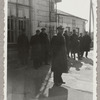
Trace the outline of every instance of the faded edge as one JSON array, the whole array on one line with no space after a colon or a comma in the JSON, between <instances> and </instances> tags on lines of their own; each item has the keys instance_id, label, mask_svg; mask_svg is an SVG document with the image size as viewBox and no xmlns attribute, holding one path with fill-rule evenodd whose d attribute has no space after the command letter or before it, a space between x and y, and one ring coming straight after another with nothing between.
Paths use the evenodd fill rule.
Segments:
<instances>
[{"instance_id":1,"label":"faded edge","mask_svg":"<svg viewBox=\"0 0 100 100\"><path fill-rule=\"evenodd\" d=\"M97 100L100 100L100 0L98 0L97 3L97 60L98 58L97 63Z\"/></svg>"},{"instance_id":2,"label":"faded edge","mask_svg":"<svg viewBox=\"0 0 100 100\"><path fill-rule=\"evenodd\" d=\"M4 98L4 72L3 74L4 68L4 0L0 0L0 100L3 100Z\"/></svg>"}]
</instances>

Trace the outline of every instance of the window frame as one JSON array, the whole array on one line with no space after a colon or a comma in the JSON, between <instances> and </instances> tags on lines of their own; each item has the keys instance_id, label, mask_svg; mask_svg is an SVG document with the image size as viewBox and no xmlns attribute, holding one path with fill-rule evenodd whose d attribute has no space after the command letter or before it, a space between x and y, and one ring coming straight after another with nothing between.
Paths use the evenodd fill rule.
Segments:
<instances>
[{"instance_id":1,"label":"window frame","mask_svg":"<svg viewBox=\"0 0 100 100\"><path fill-rule=\"evenodd\" d=\"M10 4L13 5L16 7L16 16L15 16L15 20L17 21L15 22L15 27L17 29L13 30L14 31L14 35L13 38L16 38L16 40L12 42L7 42L8 45L11 45L11 44L14 45L14 44L17 44L17 39L19 34L18 32L19 30L18 30L19 25L18 24L19 17L18 17L18 7L21 6L23 8L23 12L24 12L24 7L25 7L29 9L29 18L26 18L26 21L28 19L29 20L29 26L30 26L30 29L27 30L30 30L30 33L31 33L31 15L30 15L31 13L30 13L31 5L24 5L24 4L20 4L16 2L15 4L14 2L10 2L10 1L8 1L8 6L10 6ZM9 20L10 17L11 17L11 10L10 10L10 16L9 15L7 19ZM7 30L11 32L12 30L10 29ZM29 1L29 4L30 4L30 1ZM8 36L8 33L7 33L7 36ZM8 37L7 37L7 40L8 40ZM24 17L22 17L24 19ZM30 37L30 34L29 34ZM10 9L11 9L11 8ZM25 15L25 14L24 14ZM11 22L10 22L11 23ZM11 27L11 26L10 27Z\"/></svg>"}]
</instances>

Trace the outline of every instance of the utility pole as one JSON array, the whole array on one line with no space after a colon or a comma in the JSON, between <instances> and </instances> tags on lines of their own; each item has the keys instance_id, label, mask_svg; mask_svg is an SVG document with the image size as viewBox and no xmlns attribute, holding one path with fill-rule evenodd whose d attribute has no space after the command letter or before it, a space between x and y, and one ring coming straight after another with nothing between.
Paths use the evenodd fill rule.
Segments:
<instances>
[{"instance_id":1,"label":"utility pole","mask_svg":"<svg viewBox=\"0 0 100 100\"><path fill-rule=\"evenodd\" d=\"M57 2L56 4L56 34L57 32Z\"/></svg>"},{"instance_id":2,"label":"utility pole","mask_svg":"<svg viewBox=\"0 0 100 100\"><path fill-rule=\"evenodd\" d=\"M91 10L92 6L92 0L90 0L90 9L89 20L89 35L91 35L91 14L92 8Z\"/></svg>"}]
</instances>

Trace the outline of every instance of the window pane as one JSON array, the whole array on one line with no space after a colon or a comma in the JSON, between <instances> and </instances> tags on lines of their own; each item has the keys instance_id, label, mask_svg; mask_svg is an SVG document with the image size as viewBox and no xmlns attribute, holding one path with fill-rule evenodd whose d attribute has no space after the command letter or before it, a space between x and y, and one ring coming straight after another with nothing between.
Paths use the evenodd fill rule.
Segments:
<instances>
[{"instance_id":1,"label":"window pane","mask_svg":"<svg viewBox=\"0 0 100 100\"><path fill-rule=\"evenodd\" d=\"M29 5L29 0L24 0L24 4L26 5Z\"/></svg>"},{"instance_id":2,"label":"window pane","mask_svg":"<svg viewBox=\"0 0 100 100\"><path fill-rule=\"evenodd\" d=\"M23 10L21 7L18 9L18 17L24 17Z\"/></svg>"},{"instance_id":3,"label":"window pane","mask_svg":"<svg viewBox=\"0 0 100 100\"><path fill-rule=\"evenodd\" d=\"M16 0L10 0L8 1L16 3Z\"/></svg>"},{"instance_id":4,"label":"window pane","mask_svg":"<svg viewBox=\"0 0 100 100\"><path fill-rule=\"evenodd\" d=\"M24 16L27 18L29 18L29 8L24 8Z\"/></svg>"},{"instance_id":5,"label":"window pane","mask_svg":"<svg viewBox=\"0 0 100 100\"><path fill-rule=\"evenodd\" d=\"M15 5L11 5L11 15L16 16L16 6Z\"/></svg>"},{"instance_id":6,"label":"window pane","mask_svg":"<svg viewBox=\"0 0 100 100\"><path fill-rule=\"evenodd\" d=\"M23 4L24 3L23 0L18 0L19 5L20 4Z\"/></svg>"}]
</instances>

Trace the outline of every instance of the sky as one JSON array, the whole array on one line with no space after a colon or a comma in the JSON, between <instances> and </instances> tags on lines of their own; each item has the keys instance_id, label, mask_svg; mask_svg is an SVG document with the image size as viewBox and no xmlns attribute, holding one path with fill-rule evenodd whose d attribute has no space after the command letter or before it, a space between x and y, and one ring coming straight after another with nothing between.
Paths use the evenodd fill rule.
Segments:
<instances>
[{"instance_id":1,"label":"sky","mask_svg":"<svg viewBox=\"0 0 100 100\"><path fill-rule=\"evenodd\" d=\"M71 14L77 16L88 20L89 22L89 16L90 4L90 0L62 0L62 2L59 2L57 5L57 9L58 9ZM93 0L93 4L96 5L96 0ZM88 22L86 27L87 31L89 26L88 25Z\"/></svg>"}]
</instances>

